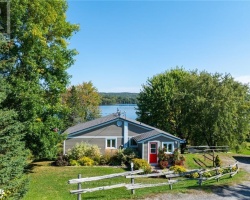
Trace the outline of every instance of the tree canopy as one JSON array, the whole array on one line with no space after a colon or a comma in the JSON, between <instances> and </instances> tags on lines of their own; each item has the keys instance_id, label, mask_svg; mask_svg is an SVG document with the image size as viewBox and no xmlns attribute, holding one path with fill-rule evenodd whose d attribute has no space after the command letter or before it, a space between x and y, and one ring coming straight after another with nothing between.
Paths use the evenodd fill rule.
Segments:
<instances>
[{"instance_id":1,"label":"tree canopy","mask_svg":"<svg viewBox=\"0 0 250 200\"><path fill-rule=\"evenodd\" d=\"M238 82L229 74L222 75L218 73L212 74L204 71L200 72L196 71L186 71L180 68L176 68L148 79L138 97L138 111L137 109L138 120L157 127L184 139L189 143L193 145L201 145L206 144L210 146L221 145L228 145L233 146L244 141L250 129L249 124L250 115L249 86Z\"/></svg>"},{"instance_id":2,"label":"tree canopy","mask_svg":"<svg viewBox=\"0 0 250 200\"><path fill-rule=\"evenodd\" d=\"M3 60L4 56L14 60L14 65L1 69L0 73L5 77L10 87L10 93L4 102L5 108L14 109L18 112L18 120L24 124L27 132L25 136L26 146L31 149L35 157L40 158L54 158L57 150L57 144L63 139L56 130L63 130L64 126L63 119L66 115L66 109L62 106L61 95L64 92L69 81L69 76L66 70L73 64L73 57L77 52L68 48L68 41L74 32L78 30L78 25L72 24L66 21L66 16L67 4L65 0L55 0L42 1L44 0L28 1L12 0L10 8L11 10L11 31L8 51L0 58Z\"/></svg>"},{"instance_id":3,"label":"tree canopy","mask_svg":"<svg viewBox=\"0 0 250 200\"><path fill-rule=\"evenodd\" d=\"M97 90L93 85L92 82L83 82L83 83L76 86L73 86L67 89L67 91L63 96L63 100L64 104L68 107L69 111L69 121L68 119L69 124L67 125L71 126L80 123L92 120L96 118L100 117L100 111L99 107L100 101L100 96Z\"/></svg>"},{"instance_id":4,"label":"tree canopy","mask_svg":"<svg viewBox=\"0 0 250 200\"><path fill-rule=\"evenodd\" d=\"M102 92L100 93L99 93L101 97L101 105L105 105L122 104L137 104L137 99L138 93L130 93L126 92L118 93L106 93Z\"/></svg>"}]
</instances>

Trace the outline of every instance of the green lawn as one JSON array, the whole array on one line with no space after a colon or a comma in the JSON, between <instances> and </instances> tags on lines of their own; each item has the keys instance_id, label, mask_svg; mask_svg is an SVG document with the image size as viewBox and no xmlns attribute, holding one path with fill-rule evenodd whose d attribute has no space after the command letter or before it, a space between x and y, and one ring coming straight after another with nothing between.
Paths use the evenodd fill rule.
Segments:
<instances>
[{"instance_id":1,"label":"green lawn","mask_svg":"<svg viewBox=\"0 0 250 200\"><path fill-rule=\"evenodd\" d=\"M84 177L88 177L97 176L115 173L124 172L125 170L121 168L107 167L62 167L50 166L50 162L36 162L38 163L33 163L34 165L30 170L28 174L30 181L29 191L23 200L74 200L77 198L76 195L70 194L69 191L73 189L77 189L77 184L68 185L68 180L77 178L77 175L80 174ZM98 191L90 193L82 194L82 199L140 199L150 195L162 193L167 192L187 192L187 190L191 188L194 189L199 188L195 180L190 180L186 181L182 181L174 185L172 191L170 191L169 186L162 186L149 188L139 189L136 190L135 195L131 195L129 190L122 188L108 190L102 191ZM101 181L86 182L82 184L82 188L90 188L121 183L130 183L130 179L127 179L123 177L118 177L110 179L99 180ZM246 174L245 172L241 172L232 178L226 177L222 179L217 183L216 181L205 182L202 187L202 188L206 189L213 185L217 185L230 184L234 182L238 182L245 179ZM164 178L139 178L135 179L135 183L158 183L168 181ZM190 159L189 156L194 154L189 154L187 157L187 163Z\"/></svg>"},{"instance_id":2,"label":"green lawn","mask_svg":"<svg viewBox=\"0 0 250 200\"><path fill-rule=\"evenodd\" d=\"M246 142L246 148L243 148L240 153L241 154L246 155L250 155L250 142Z\"/></svg>"}]
</instances>

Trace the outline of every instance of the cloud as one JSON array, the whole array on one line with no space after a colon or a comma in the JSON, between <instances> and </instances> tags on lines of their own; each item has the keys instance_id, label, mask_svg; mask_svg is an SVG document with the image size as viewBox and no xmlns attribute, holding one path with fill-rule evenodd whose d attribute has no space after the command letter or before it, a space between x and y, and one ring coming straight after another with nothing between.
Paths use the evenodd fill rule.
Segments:
<instances>
[{"instance_id":1,"label":"cloud","mask_svg":"<svg viewBox=\"0 0 250 200\"><path fill-rule=\"evenodd\" d=\"M249 84L250 82L250 75L247 75L243 76L235 77L235 80L240 82L244 84Z\"/></svg>"}]
</instances>

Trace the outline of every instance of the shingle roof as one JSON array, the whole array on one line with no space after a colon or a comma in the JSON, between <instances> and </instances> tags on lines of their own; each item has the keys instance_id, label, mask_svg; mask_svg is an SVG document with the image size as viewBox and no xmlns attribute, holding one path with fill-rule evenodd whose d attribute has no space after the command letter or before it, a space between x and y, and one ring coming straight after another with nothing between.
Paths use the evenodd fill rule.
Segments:
<instances>
[{"instance_id":1,"label":"shingle roof","mask_svg":"<svg viewBox=\"0 0 250 200\"><path fill-rule=\"evenodd\" d=\"M178 140L183 141L183 140L173 135L163 131L158 130L160 129L156 129L145 133L143 133L132 138L137 142L137 143L143 141L143 140L147 140L153 137L159 135L160 137L160 135L171 138Z\"/></svg>"},{"instance_id":2,"label":"shingle roof","mask_svg":"<svg viewBox=\"0 0 250 200\"><path fill-rule=\"evenodd\" d=\"M65 131L64 132L64 133L71 134L82 130L85 129L98 125L100 125L113 120L118 118L120 117L116 114L110 114L110 115L103 117L97 119L82 123L76 125L69 128Z\"/></svg>"},{"instance_id":3,"label":"shingle roof","mask_svg":"<svg viewBox=\"0 0 250 200\"><path fill-rule=\"evenodd\" d=\"M113 114L90 121L84 123L78 124L67 129L64 133L71 134L76 134L81 131L108 123L122 119L127 121L149 129L149 131L141 134L137 136L133 137L136 141L137 142L139 142L150 138L158 135L162 135L168 137L179 140L183 140L169 133L163 131L154 127L148 125L135 120L129 119L120 115L116 114L118 113L113 113Z\"/></svg>"}]
</instances>

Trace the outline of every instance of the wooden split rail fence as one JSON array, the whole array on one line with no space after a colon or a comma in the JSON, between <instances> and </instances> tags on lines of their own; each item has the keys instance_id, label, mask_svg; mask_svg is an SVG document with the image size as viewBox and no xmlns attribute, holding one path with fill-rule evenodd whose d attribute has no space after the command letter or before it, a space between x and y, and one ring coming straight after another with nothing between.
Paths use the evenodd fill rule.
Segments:
<instances>
[{"instance_id":1,"label":"wooden split rail fence","mask_svg":"<svg viewBox=\"0 0 250 200\"><path fill-rule=\"evenodd\" d=\"M176 174L172 171L164 171L162 170L157 173L147 174L140 174L138 173L143 173L143 170L137 170L128 172L118 173L100 176L84 178L81 178L81 175L79 174L77 179L72 179L67 182L70 184L78 184L78 186L77 190L71 190L70 193L73 194L77 194L77 200L81 200L81 195L82 193L93 192L101 190L105 190L123 187L127 187L127 190L131 190L131 194L135 194L135 189L160 186L167 185L168 185L171 190L173 185L174 184L180 181L184 181L190 178L187 178L183 180L171 180L174 178L183 177L187 177L185 176L190 175L197 172L200 176L197 178L192 178L190 179L195 179L199 181L197 183L201 186L203 182L207 181L208 180L215 179L219 182L219 178L229 174L232 178L239 170L237 161L234 165L229 165L231 166L221 168L219 167L208 170L200 169L196 170L192 170L184 173ZM81 183L100 180L117 177L119 177L120 176L124 176L131 179L131 184L124 183L116 184L117 185L104 186L93 188L83 188L81 187ZM135 178L157 177L161 177L159 176L164 176L167 178L167 182L152 184L141 184L135 183ZM215 171L217 175L209 177L204 177L204 173L207 173L211 171ZM219 173L223 170L229 170L229 172L227 173Z\"/></svg>"}]
</instances>

